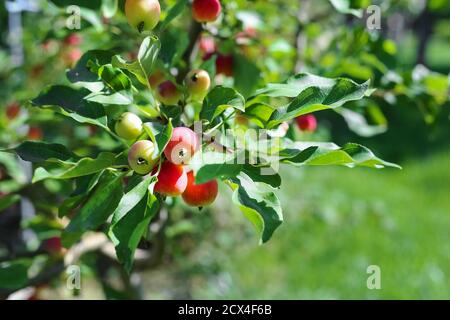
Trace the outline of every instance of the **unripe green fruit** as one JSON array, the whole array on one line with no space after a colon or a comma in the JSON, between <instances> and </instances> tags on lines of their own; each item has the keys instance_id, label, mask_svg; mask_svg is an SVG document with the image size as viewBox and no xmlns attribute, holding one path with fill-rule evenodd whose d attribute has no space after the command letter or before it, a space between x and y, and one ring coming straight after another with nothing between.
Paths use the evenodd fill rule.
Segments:
<instances>
[{"instance_id":1,"label":"unripe green fruit","mask_svg":"<svg viewBox=\"0 0 450 320\"><path fill-rule=\"evenodd\" d=\"M155 150L155 146L151 141L147 140L140 140L134 144L130 149L128 155L128 162L130 166L137 174L144 175L150 173L157 163L159 158Z\"/></svg>"},{"instance_id":2,"label":"unripe green fruit","mask_svg":"<svg viewBox=\"0 0 450 320\"><path fill-rule=\"evenodd\" d=\"M188 73L186 80L186 85L189 92L193 99L203 100L207 93L210 87L211 81L208 73L204 70L193 70Z\"/></svg>"},{"instance_id":3,"label":"unripe green fruit","mask_svg":"<svg viewBox=\"0 0 450 320\"><path fill-rule=\"evenodd\" d=\"M156 94L157 99L161 102L166 105L178 105L178 103L182 98L182 94L177 88L171 81L164 81L158 86Z\"/></svg>"},{"instance_id":4,"label":"unripe green fruit","mask_svg":"<svg viewBox=\"0 0 450 320\"><path fill-rule=\"evenodd\" d=\"M133 140L137 138L142 132L143 126L141 119L136 115L130 112L125 112L120 116L115 125L115 130L117 134L122 138L128 140Z\"/></svg>"},{"instance_id":5,"label":"unripe green fruit","mask_svg":"<svg viewBox=\"0 0 450 320\"><path fill-rule=\"evenodd\" d=\"M153 30L158 23L160 19L161 10L160 5L158 0L126 0L125 5L125 14L130 25L135 28L140 32Z\"/></svg>"}]
</instances>

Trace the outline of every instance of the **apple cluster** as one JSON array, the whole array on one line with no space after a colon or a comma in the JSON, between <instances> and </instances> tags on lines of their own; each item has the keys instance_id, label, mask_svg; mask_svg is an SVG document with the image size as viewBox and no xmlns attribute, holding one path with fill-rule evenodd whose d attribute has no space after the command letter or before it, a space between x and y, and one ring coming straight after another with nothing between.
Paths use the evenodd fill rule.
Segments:
<instances>
[{"instance_id":1,"label":"apple cluster","mask_svg":"<svg viewBox=\"0 0 450 320\"><path fill-rule=\"evenodd\" d=\"M171 138L168 142L161 156L153 142L149 140L139 140L144 133L143 122L135 113L125 112L116 120L115 131L118 136L129 141L134 141L128 152L128 162L131 169L136 173L143 176L148 175L152 176L157 175L158 180L153 190L164 196L181 196L189 206L202 207L211 204L216 198L218 191L218 184L215 180L202 184L195 184L194 172L187 169L191 158L201 148L201 144L196 133L187 127L177 127L173 129ZM165 75L161 70L157 70L148 79L150 86L153 90L158 101L168 107L176 105L184 98L183 92L187 92L192 100L202 101L208 92L211 83L209 75L205 70L193 70L188 73L184 82L185 90L179 90L180 86L175 84L170 80L166 80Z\"/></svg>"},{"instance_id":2,"label":"apple cluster","mask_svg":"<svg viewBox=\"0 0 450 320\"><path fill-rule=\"evenodd\" d=\"M161 10L160 4L158 0L126 0L125 5L125 12L128 22L132 27L140 32L150 31L154 29L160 20ZM222 8L219 0L193 0L192 5L192 15L194 20L201 23L214 22L220 15Z\"/></svg>"},{"instance_id":3,"label":"apple cluster","mask_svg":"<svg viewBox=\"0 0 450 320\"><path fill-rule=\"evenodd\" d=\"M160 158L154 143L149 140L139 140L132 145L128 152L128 162L131 169L136 173L140 175L148 175L152 176L157 175L158 180L154 187L154 191L164 196L176 197L181 195L185 202L189 205L197 207L203 207L212 203L218 195L218 185L216 180L201 184L195 184L194 172L186 169L192 157L201 147L199 139L194 131L186 127L177 127L173 129L172 135ZM116 124L116 133L123 138L132 136L137 137L141 135L143 124L139 117L132 113L127 112L120 117Z\"/></svg>"}]
</instances>

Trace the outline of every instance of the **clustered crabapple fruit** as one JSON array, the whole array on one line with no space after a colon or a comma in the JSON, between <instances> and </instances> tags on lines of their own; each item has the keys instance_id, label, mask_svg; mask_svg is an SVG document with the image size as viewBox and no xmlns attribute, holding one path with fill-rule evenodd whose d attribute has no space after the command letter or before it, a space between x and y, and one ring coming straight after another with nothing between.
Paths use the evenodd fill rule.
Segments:
<instances>
[{"instance_id":1,"label":"clustered crabapple fruit","mask_svg":"<svg viewBox=\"0 0 450 320\"><path fill-rule=\"evenodd\" d=\"M125 5L125 14L129 24L136 29L141 33L145 31L150 31L154 29L158 23L160 19L161 10L159 0L126 0Z\"/></svg>"},{"instance_id":2,"label":"clustered crabapple fruit","mask_svg":"<svg viewBox=\"0 0 450 320\"><path fill-rule=\"evenodd\" d=\"M189 128L185 127L177 127L172 130L172 135L164 151L165 161L164 159L157 173L160 158L153 142L149 140L139 140L132 145L128 152L128 163L132 170L140 175L157 174L158 180L153 190L161 195L175 197L181 195L187 204L193 206L202 207L211 204L215 199L217 195L217 181L213 180L203 184L195 184L195 180L193 171L187 172L184 166L188 164L193 155L200 149L201 145L196 133ZM116 123L116 133L125 139L133 139L138 137L142 131L142 122L140 118L131 112L125 112Z\"/></svg>"}]
</instances>

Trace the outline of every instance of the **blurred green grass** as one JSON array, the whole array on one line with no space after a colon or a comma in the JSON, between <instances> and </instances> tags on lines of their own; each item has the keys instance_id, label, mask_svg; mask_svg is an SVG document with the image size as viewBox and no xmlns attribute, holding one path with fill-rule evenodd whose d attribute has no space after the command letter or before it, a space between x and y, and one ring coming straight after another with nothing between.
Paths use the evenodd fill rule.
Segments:
<instances>
[{"instance_id":1,"label":"blurred green grass","mask_svg":"<svg viewBox=\"0 0 450 320\"><path fill-rule=\"evenodd\" d=\"M450 299L450 170L450 151L423 159L418 159L405 163L402 171L388 169L379 171L360 169L309 167L305 169L290 169L283 172L284 183L279 194L285 209L285 222L268 244L258 247L251 241L243 242L227 253L227 258L223 259L222 290L217 290L217 277L207 290L202 286L193 292L193 298L292 299L423 299ZM381 290L368 290L366 284L368 275L365 269L370 265L378 265L381 269Z\"/></svg>"}]
</instances>

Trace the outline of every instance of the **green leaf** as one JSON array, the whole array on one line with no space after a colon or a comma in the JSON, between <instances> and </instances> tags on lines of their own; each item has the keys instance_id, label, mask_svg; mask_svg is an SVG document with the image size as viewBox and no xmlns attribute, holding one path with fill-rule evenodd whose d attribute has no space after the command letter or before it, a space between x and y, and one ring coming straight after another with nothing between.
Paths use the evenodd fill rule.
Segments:
<instances>
[{"instance_id":1,"label":"green leaf","mask_svg":"<svg viewBox=\"0 0 450 320\"><path fill-rule=\"evenodd\" d=\"M356 8L352 7L352 2L354 1L348 0L330 0L331 3L338 12L345 14L351 14L359 18L363 18L363 10L361 9Z\"/></svg>"},{"instance_id":2,"label":"green leaf","mask_svg":"<svg viewBox=\"0 0 450 320\"><path fill-rule=\"evenodd\" d=\"M98 74L101 79L108 85L108 87L117 92L124 90L128 90L131 89L131 81L125 73L118 68L113 67L110 63L102 66L98 69Z\"/></svg>"},{"instance_id":3,"label":"green leaf","mask_svg":"<svg viewBox=\"0 0 450 320\"><path fill-rule=\"evenodd\" d=\"M175 19L178 15L180 15L187 6L189 0L178 0L176 4L170 8L165 19L160 23L159 28L162 31L169 25L171 21Z\"/></svg>"},{"instance_id":4,"label":"green leaf","mask_svg":"<svg viewBox=\"0 0 450 320\"><path fill-rule=\"evenodd\" d=\"M136 206L145 195L146 194L150 184L153 182L154 178L145 178L130 191L123 196L113 214L113 224L114 224L121 219L135 206Z\"/></svg>"},{"instance_id":5,"label":"green leaf","mask_svg":"<svg viewBox=\"0 0 450 320\"><path fill-rule=\"evenodd\" d=\"M89 194L98 183L104 171L99 172L91 175L83 176L75 179L77 187L70 197L64 200L58 208L58 216L62 217L68 214L72 210L78 206L86 199Z\"/></svg>"},{"instance_id":6,"label":"green leaf","mask_svg":"<svg viewBox=\"0 0 450 320\"><path fill-rule=\"evenodd\" d=\"M35 183L42 180L49 179L69 179L82 176L90 175L98 172L110 167L114 165L116 159L116 155L112 153L106 152L102 152L96 159L88 158L86 157L75 163L62 163L61 168L54 170L50 172L42 167L38 167L35 171L32 182ZM69 165L69 168L66 166Z\"/></svg>"},{"instance_id":7,"label":"green leaf","mask_svg":"<svg viewBox=\"0 0 450 320\"><path fill-rule=\"evenodd\" d=\"M30 218L23 220L21 226L24 229L30 229L34 232L36 236L40 241L54 237L60 237L63 226L59 222L52 218L41 215L37 215Z\"/></svg>"},{"instance_id":8,"label":"green leaf","mask_svg":"<svg viewBox=\"0 0 450 320\"><path fill-rule=\"evenodd\" d=\"M133 103L133 96L131 91L123 91L119 92L115 92L111 94L102 92L94 92L89 95L84 98L89 101L107 105L129 105Z\"/></svg>"},{"instance_id":9,"label":"green leaf","mask_svg":"<svg viewBox=\"0 0 450 320\"><path fill-rule=\"evenodd\" d=\"M245 164L242 170L242 172L249 176L253 181L258 182L264 183L274 188L279 188L281 185L281 178L279 174L272 170L271 171L269 167L257 167L249 164ZM262 170L268 170L264 172ZM268 172L272 172L269 175Z\"/></svg>"},{"instance_id":10,"label":"green leaf","mask_svg":"<svg viewBox=\"0 0 450 320\"><path fill-rule=\"evenodd\" d=\"M116 13L118 9L118 0L102 0L102 4L101 9L102 13L105 18L112 18Z\"/></svg>"},{"instance_id":11,"label":"green leaf","mask_svg":"<svg viewBox=\"0 0 450 320\"><path fill-rule=\"evenodd\" d=\"M108 129L107 124L107 119L104 107L100 104L83 99L91 93L85 89L76 89L65 86L57 85L46 88L36 99L32 100L32 105L39 107L47 107L55 111L71 118L80 123L87 123L99 126Z\"/></svg>"},{"instance_id":12,"label":"green leaf","mask_svg":"<svg viewBox=\"0 0 450 320\"><path fill-rule=\"evenodd\" d=\"M16 154L6 153L14 150L8 149L6 150L0 150L0 164L2 164L8 173L12 180L8 181L3 181L3 183L0 182L0 184L10 183L25 184L28 180L26 172L24 172L23 168L17 158ZM0 189L2 191L6 191Z\"/></svg>"},{"instance_id":13,"label":"green leaf","mask_svg":"<svg viewBox=\"0 0 450 320\"><path fill-rule=\"evenodd\" d=\"M180 106L171 106L161 105L160 107L160 111L161 115L167 119L171 119L174 126L176 126L180 125L181 120L181 116L183 113L183 108Z\"/></svg>"},{"instance_id":14,"label":"green leaf","mask_svg":"<svg viewBox=\"0 0 450 320\"><path fill-rule=\"evenodd\" d=\"M96 229L107 220L117 207L123 194L122 187L122 176L117 176L111 173L109 173L104 175L95 190L91 195L86 203L72 220L62 234L62 243L65 247L69 247L79 240L82 234L87 231Z\"/></svg>"},{"instance_id":15,"label":"green leaf","mask_svg":"<svg viewBox=\"0 0 450 320\"><path fill-rule=\"evenodd\" d=\"M42 142L34 141L25 141L16 147L8 150L9 151L13 151L21 158L25 161L34 162L32 163L42 162L46 161L50 159L56 159L64 161L80 158L69 150L63 145L59 144L54 144Z\"/></svg>"},{"instance_id":16,"label":"green leaf","mask_svg":"<svg viewBox=\"0 0 450 320\"><path fill-rule=\"evenodd\" d=\"M112 62L112 66L120 68L125 69L135 75L136 77L143 85L148 86L148 78L153 71L154 66L161 48L161 44L159 40L156 36L149 36L144 39L140 47L137 60L132 62L128 62L124 59L117 55L113 57Z\"/></svg>"},{"instance_id":17,"label":"green leaf","mask_svg":"<svg viewBox=\"0 0 450 320\"><path fill-rule=\"evenodd\" d=\"M151 220L159 210L159 203L155 195L149 192L152 188L157 179L153 177L144 180L132 190L124 196L113 217L113 223L108 234L116 248L116 253L120 262L124 264L127 271L130 272L133 264L134 256L135 251L141 239L145 233Z\"/></svg>"},{"instance_id":18,"label":"green leaf","mask_svg":"<svg viewBox=\"0 0 450 320\"><path fill-rule=\"evenodd\" d=\"M210 91L204 100L202 110L200 116L203 119L205 119L211 122L217 117L223 113L226 109L231 107L239 110L244 111L245 109L245 100L242 95L232 88L220 86L216 86L215 88Z\"/></svg>"},{"instance_id":19,"label":"green leaf","mask_svg":"<svg viewBox=\"0 0 450 320\"><path fill-rule=\"evenodd\" d=\"M387 162L377 157L367 148L358 144L352 143L345 144L343 147L339 147L333 144L323 144L319 146L313 144L316 143L295 143L292 148L288 148L281 151L279 156L282 162L297 165L342 165L350 167L363 166L363 167L380 168L388 167L401 168L401 167L393 163Z\"/></svg>"},{"instance_id":20,"label":"green leaf","mask_svg":"<svg viewBox=\"0 0 450 320\"><path fill-rule=\"evenodd\" d=\"M4 196L0 197L0 213L4 210L6 209L20 200L20 196L15 194L11 194Z\"/></svg>"},{"instance_id":21,"label":"green leaf","mask_svg":"<svg viewBox=\"0 0 450 320\"><path fill-rule=\"evenodd\" d=\"M355 111L345 108L340 108L335 111L342 116L346 122L350 130L363 137L369 137L383 133L387 131L387 127L386 123L378 124L369 124L365 116Z\"/></svg>"},{"instance_id":22,"label":"green leaf","mask_svg":"<svg viewBox=\"0 0 450 320\"><path fill-rule=\"evenodd\" d=\"M248 220L253 224L260 236L260 242L263 243L267 242L271 237L274 232L281 224L283 220L282 209L279 201L275 194L265 184L252 181L251 178L244 173L241 173L238 177L231 180L235 190L233 194L233 202L237 204Z\"/></svg>"},{"instance_id":23,"label":"green leaf","mask_svg":"<svg viewBox=\"0 0 450 320\"><path fill-rule=\"evenodd\" d=\"M256 96L283 97L295 97L289 104L275 109L268 120L267 127L272 128L283 122L297 117L306 114L321 110L330 109L342 106L345 102L361 99L370 92L369 87L369 81L362 84L358 84L352 80L343 78L332 79L320 77L309 74L300 74L288 79L285 83L275 84L269 84L267 87L257 91Z\"/></svg>"},{"instance_id":24,"label":"green leaf","mask_svg":"<svg viewBox=\"0 0 450 320\"><path fill-rule=\"evenodd\" d=\"M27 284L28 280L28 270L32 264L32 259L22 259L0 263L0 288L5 289L12 290L19 289L23 287Z\"/></svg>"},{"instance_id":25,"label":"green leaf","mask_svg":"<svg viewBox=\"0 0 450 320\"><path fill-rule=\"evenodd\" d=\"M158 123L149 122L144 124L144 129L147 133L152 141L157 144L158 150L158 154L161 155L169 142L172 135L173 128L171 119L170 118L166 126L163 126Z\"/></svg>"},{"instance_id":26,"label":"green leaf","mask_svg":"<svg viewBox=\"0 0 450 320\"><path fill-rule=\"evenodd\" d=\"M111 51L101 50L89 50L82 56L73 69L69 70L66 74L69 81L73 83L84 82L99 82L99 77L97 73L93 73L88 67L87 68L88 64L103 65L110 63L111 57L115 54Z\"/></svg>"},{"instance_id":27,"label":"green leaf","mask_svg":"<svg viewBox=\"0 0 450 320\"><path fill-rule=\"evenodd\" d=\"M245 56L236 53L233 57L233 63L234 85L238 91L242 93L246 97L253 94L258 85L260 78L260 70L253 62L248 60Z\"/></svg>"},{"instance_id":28,"label":"green leaf","mask_svg":"<svg viewBox=\"0 0 450 320\"><path fill-rule=\"evenodd\" d=\"M365 92L367 89L368 83L364 83L360 85L350 79L342 78L337 78L335 79L322 77L307 73L301 73L291 77L282 83L270 83L264 88L257 91L253 97L261 95L272 97L288 97L292 98L296 97L305 90L312 87L323 88L326 90L330 90L337 86L337 89L344 89L347 87L356 91L361 91Z\"/></svg>"},{"instance_id":29,"label":"green leaf","mask_svg":"<svg viewBox=\"0 0 450 320\"><path fill-rule=\"evenodd\" d=\"M245 113L245 115L249 117L255 124L262 128L266 127L269 121L272 114L276 109L276 108L268 104L260 102L253 104L246 108Z\"/></svg>"},{"instance_id":30,"label":"green leaf","mask_svg":"<svg viewBox=\"0 0 450 320\"><path fill-rule=\"evenodd\" d=\"M160 57L164 64L167 69L173 66L182 58L183 54L187 48L189 43L189 39L188 35L186 31L178 28L170 28L165 30L161 39L161 48Z\"/></svg>"},{"instance_id":31,"label":"green leaf","mask_svg":"<svg viewBox=\"0 0 450 320\"><path fill-rule=\"evenodd\" d=\"M223 179L236 177L244 166L237 161L240 159L246 159L235 154L210 151L206 151L204 152L197 152L191 160L191 166L195 172L196 182L198 184L207 182L214 179L219 178Z\"/></svg>"}]
</instances>

